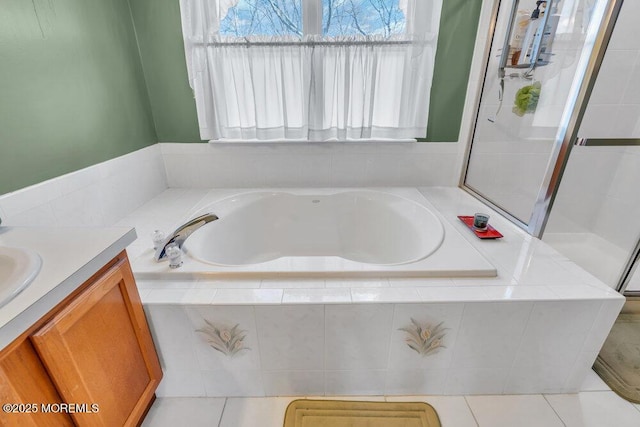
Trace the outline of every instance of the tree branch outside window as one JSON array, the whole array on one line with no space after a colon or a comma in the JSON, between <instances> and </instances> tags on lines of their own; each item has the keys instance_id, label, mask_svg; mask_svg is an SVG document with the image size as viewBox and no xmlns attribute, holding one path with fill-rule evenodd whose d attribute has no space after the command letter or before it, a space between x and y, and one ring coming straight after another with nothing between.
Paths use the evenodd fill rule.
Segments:
<instances>
[{"instance_id":1,"label":"tree branch outside window","mask_svg":"<svg viewBox=\"0 0 640 427\"><path fill-rule=\"evenodd\" d=\"M323 22L321 30L325 36L378 35L387 38L396 34L403 34L406 27L406 19L398 0L316 0L322 1L323 11ZM302 37L303 33L302 24L302 9L301 0L239 0L235 5L229 8L225 17L221 20L220 31L221 36L245 37L254 35L277 36L293 36Z\"/></svg>"}]
</instances>

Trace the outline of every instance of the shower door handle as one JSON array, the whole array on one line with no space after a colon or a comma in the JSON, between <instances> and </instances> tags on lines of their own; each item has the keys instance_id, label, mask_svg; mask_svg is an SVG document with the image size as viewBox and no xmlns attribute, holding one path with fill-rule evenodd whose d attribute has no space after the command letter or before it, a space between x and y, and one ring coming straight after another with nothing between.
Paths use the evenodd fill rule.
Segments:
<instances>
[{"instance_id":1,"label":"shower door handle","mask_svg":"<svg viewBox=\"0 0 640 427\"><path fill-rule=\"evenodd\" d=\"M640 146L640 138L584 138L578 137L573 145L578 146L612 146L610 147L619 146Z\"/></svg>"}]
</instances>

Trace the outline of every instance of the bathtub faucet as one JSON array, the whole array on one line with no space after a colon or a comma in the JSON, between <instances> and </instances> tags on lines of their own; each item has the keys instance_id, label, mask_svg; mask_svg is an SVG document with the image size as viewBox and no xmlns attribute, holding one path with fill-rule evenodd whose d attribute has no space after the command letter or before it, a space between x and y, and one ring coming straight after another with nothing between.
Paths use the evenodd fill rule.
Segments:
<instances>
[{"instance_id":1,"label":"bathtub faucet","mask_svg":"<svg viewBox=\"0 0 640 427\"><path fill-rule=\"evenodd\" d=\"M218 216L212 213L209 213L195 218L180 226L159 246L155 254L155 260L159 261L166 258L166 251L167 247L173 244L181 248L185 240L195 231L204 225L208 223L219 219Z\"/></svg>"}]
</instances>

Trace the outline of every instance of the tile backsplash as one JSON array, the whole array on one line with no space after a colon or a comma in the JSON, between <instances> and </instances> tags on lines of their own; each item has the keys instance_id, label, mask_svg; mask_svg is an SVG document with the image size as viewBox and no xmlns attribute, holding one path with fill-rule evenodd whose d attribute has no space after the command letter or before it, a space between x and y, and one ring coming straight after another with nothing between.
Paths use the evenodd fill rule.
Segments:
<instances>
[{"instance_id":1,"label":"tile backsplash","mask_svg":"<svg viewBox=\"0 0 640 427\"><path fill-rule=\"evenodd\" d=\"M23 189L0 196L0 214L3 226L110 226L167 188L167 180L159 148L157 144L72 173L60 176Z\"/></svg>"},{"instance_id":2,"label":"tile backsplash","mask_svg":"<svg viewBox=\"0 0 640 427\"><path fill-rule=\"evenodd\" d=\"M406 143L372 142L368 143L347 143L297 144L293 143L243 144L160 143L105 162L0 196L0 217L4 226L109 226L115 224L131 212L168 188L235 188L258 187L433 186L456 186L459 173L462 143Z\"/></svg>"},{"instance_id":3,"label":"tile backsplash","mask_svg":"<svg viewBox=\"0 0 640 427\"><path fill-rule=\"evenodd\" d=\"M342 143L326 142L321 143L220 143L208 144L160 143L161 150L167 173L168 185L173 188L278 187L416 186L457 186L461 143L371 142L352 142Z\"/></svg>"}]
</instances>

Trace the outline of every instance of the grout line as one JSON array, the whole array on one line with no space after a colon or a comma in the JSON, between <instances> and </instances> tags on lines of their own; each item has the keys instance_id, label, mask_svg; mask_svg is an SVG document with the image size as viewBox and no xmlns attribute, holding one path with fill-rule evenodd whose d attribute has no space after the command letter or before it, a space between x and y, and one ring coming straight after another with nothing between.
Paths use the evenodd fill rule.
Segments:
<instances>
[{"instance_id":1,"label":"grout line","mask_svg":"<svg viewBox=\"0 0 640 427\"><path fill-rule=\"evenodd\" d=\"M447 362L446 371L444 382L441 390L444 394L449 392L449 380L452 373L452 369L451 368L454 363L454 360L456 356L457 347L458 339L460 335L460 331L462 330L465 317L465 313L467 309L468 302L462 302L462 308L454 338L453 343L451 346L451 356Z\"/></svg>"},{"instance_id":2,"label":"grout line","mask_svg":"<svg viewBox=\"0 0 640 427\"><path fill-rule=\"evenodd\" d=\"M327 348L327 313L326 311L327 305L323 303L323 351L323 373L322 375L323 379L323 383L322 396L327 396L327 357L328 353Z\"/></svg>"},{"instance_id":3,"label":"grout line","mask_svg":"<svg viewBox=\"0 0 640 427\"><path fill-rule=\"evenodd\" d=\"M542 394L543 399L545 400L549 407L551 407L551 408L563 425L564 426L566 427L566 424L562 418L558 413L551 403L549 401L546 396L547 395Z\"/></svg>"},{"instance_id":4,"label":"grout line","mask_svg":"<svg viewBox=\"0 0 640 427\"><path fill-rule=\"evenodd\" d=\"M480 425L473 410L470 405L467 399L467 396L462 396L468 408L471 413L474 420L476 424L476 426L480 426Z\"/></svg>"},{"instance_id":5,"label":"grout line","mask_svg":"<svg viewBox=\"0 0 640 427\"><path fill-rule=\"evenodd\" d=\"M260 337L261 335L258 328L258 323L256 311L256 305L252 305L251 308L253 323L256 338L257 350L256 348L257 356L257 361L259 368L259 373L260 377L263 396L266 396L266 392L265 379L266 369L264 369L263 364L262 355L260 349L265 347L262 346Z\"/></svg>"},{"instance_id":6,"label":"grout line","mask_svg":"<svg viewBox=\"0 0 640 427\"><path fill-rule=\"evenodd\" d=\"M513 360L510 366L507 374L502 385L502 393L504 394L505 389L508 385L513 373L519 355L525 342L525 337L529 328L534 311L538 302L531 302L531 307L527 316L527 318L522 329L521 334L520 340L516 349L514 353Z\"/></svg>"},{"instance_id":7,"label":"grout line","mask_svg":"<svg viewBox=\"0 0 640 427\"><path fill-rule=\"evenodd\" d=\"M221 423L224 416L224 414L226 407L228 399L226 396L225 398L221 414L217 424L217 427L221 427Z\"/></svg>"}]
</instances>

